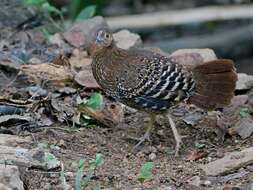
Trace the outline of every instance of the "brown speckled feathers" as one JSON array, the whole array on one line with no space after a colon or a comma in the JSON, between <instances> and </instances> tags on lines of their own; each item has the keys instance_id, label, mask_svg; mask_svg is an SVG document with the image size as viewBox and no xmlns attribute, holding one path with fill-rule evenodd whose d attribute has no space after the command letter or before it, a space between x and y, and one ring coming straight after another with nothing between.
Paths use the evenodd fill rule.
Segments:
<instances>
[{"instance_id":1,"label":"brown speckled feathers","mask_svg":"<svg viewBox=\"0 0 253 190\"><path fill-rule=\"evenodd\" d=\"M237 77L232 61L220 59L198 65L188 70L184 68L179 64L174 62L171 58L166 57L157 53L145 50L125 50L118 48L112 43L110 46L104 47L94 52L92 66L93 73L95 78L105 92L105 93L123 103L132 107L148 111L166 111L172 106L183 100L187 101L205 109L213 109L224 106L230 103L235 88L235 84Z\"/></svg>"}]
</instances>

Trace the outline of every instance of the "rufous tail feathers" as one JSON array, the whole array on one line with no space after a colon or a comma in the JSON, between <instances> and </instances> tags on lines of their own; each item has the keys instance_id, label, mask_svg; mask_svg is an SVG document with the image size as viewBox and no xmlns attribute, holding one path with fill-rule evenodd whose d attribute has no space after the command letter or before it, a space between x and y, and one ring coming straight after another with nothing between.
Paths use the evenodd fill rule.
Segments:
<instances>
[{"instance_id":1,"label":"rufous tail feathers","mask_svg":"<svg viewBox=\"0 0 253 190\"><path fill-rule=\"evenodd\" d=\"M232 60L224 59L219 59L207 62L201 65L196 66L193 70L193 74L195 82L195 90L193 94L189 99L188 102L194 104L199 107L208 110L212 110L217 108L221 108L229 104L234 95L234 91L236 86L237 76L235 69L234 64Z\"/></svg>"}]
</instances>

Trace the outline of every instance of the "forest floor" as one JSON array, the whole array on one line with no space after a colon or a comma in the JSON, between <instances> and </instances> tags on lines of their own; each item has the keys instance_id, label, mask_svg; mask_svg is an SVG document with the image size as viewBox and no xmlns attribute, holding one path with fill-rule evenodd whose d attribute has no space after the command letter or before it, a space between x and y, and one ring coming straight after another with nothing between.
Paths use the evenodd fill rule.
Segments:
<instances>
[{"instance_id":1,"label":"forest floor","mask_svg":"<svg viewBox=\"0 0 253 190\"><path fill-rule=\"evenodd\" d=\"M173 111L178 130L183 137L183 144L178 158L174 156L175 141L171 130L165 119L159 116L156 121L155 128L151 136L151 142L144 143L139 152L134 154L133 148L143 134L149 118L146 114L115 103L103 94L103 108L93 111L93 106L101 103L101 95L93 96L95 92L102 92L92 77L90 67L91 58L86 54L88 52L69 46L58 33L49 40L49 45L43 44L45 40L41 32L33 33L35 31L13 33L7 28L1 31L0 52L0 86L1 90L0 99L0 146L7 152L0 153L1 165L18 167L20 178L26 189L76 189L80 186L84 189L121 189L202 190L234 189L253 190L253 160L252 115L253 111L252 76L247 76L248 82L242 81L236 92L236 96L231 105L220 111L212 112L208 114L192 106L181 104ZM0 172L0 185L2 183L13 188L12 184L5 181L1 177L6 175ZM153 168L144 168L141 172L141 167L152 161ZM79 109L81 101L85 106ZM25 150L24 155L17 154ZM50 152L51 158L45 157ZM235 156L227 155L232 152ZM229 165L224 166L224 161Z\"/></svg>"}]
</instances>

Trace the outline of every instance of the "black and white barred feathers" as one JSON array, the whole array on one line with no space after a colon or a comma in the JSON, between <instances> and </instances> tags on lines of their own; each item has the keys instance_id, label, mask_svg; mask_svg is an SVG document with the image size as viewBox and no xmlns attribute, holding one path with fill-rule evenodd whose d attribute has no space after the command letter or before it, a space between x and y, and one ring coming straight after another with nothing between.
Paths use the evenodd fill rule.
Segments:
<instances>
[{"instance_id":1,"label":"black and white barred feathers","mask_svg":"<svg viewBox=\"0 0 253 190\"><path fill-rule=\"evenodd\" d=\"M177 103L190 97L194 88L194 81L190 72L183 70L182 66L172 61L171 59L156 53L144 50L140 50L128 51L112 47L106 48L106 50L96 54L93 59L93 72L97 81L107 94L111 96L125 104L135 108L150 111L165 111Z\"/></svg>"}]
</instances>

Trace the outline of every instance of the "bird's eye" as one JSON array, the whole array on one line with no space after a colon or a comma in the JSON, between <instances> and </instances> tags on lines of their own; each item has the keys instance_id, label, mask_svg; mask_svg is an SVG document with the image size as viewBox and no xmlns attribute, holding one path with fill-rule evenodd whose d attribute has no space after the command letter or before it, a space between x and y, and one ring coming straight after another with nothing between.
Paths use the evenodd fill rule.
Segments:
<instances>
[{"instance_id":1,"label":"bird's eye","mask_svg":"<svg viewBox=\"0 0 253 190\"><path fill-rule=\"evenodd\" d=\"M105 37L108 38L109 38L109 34L106 34Z\"/></svg>"}]
</instances>

